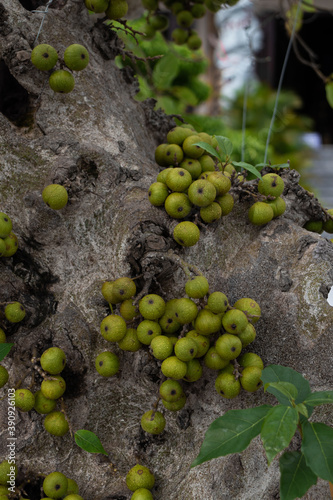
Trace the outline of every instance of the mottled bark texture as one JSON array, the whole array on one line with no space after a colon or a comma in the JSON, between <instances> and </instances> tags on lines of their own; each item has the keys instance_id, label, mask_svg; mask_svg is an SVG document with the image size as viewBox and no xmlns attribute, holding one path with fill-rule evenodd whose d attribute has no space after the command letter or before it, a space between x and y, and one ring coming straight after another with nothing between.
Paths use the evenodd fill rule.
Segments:
<instances>
[{"instance_id":1,"label":"mottled bark texture","mask_svg":"<svg viewBox=\"0 0 333 500\"><path fill-rule=\"evenodd\" d=\"M10 382L0 391L3 395L23 377L34 351L39 355L52 344L63 348L68 360L63 375L67 383L64 404L73 430L89 429L99 436L117 471L100 455L91 455L78 448L69 434L61 438L54 438L43 429L43 417L35 412L17 413L17 461L20 481L31 478L30 499L40 498L36 492L39 476L58 470L75 479L80 486L81 495L87 500L125 500L131 497L124 480L127 471L139 461L150 468L156 476L154 498L161 500L271 500L279 498L278 459L268 468L262 446L257 438L244 453L215 460L190 470L190 464L197 454L206 429L215 418L232 408L245 408L276 400L261 390L254 394L242 392L238 399L223 400L214 389L215 374L207 368L198 383L183 383L188 398L185 408L176 414L165 411L167 422L164 434L153 437L140 430L140 417L156 401L161 377L160 364L144 350L126 354L112 345L121 358L121 374L110 379L101 379L94 367L95 356L111 347L100 335L99 326L109 309L101 294L101 283L122 276L142 276L137 282L140 289L153 277L149 292L160 292L157 282L161 284L166 298L181 297L186 278L178 268L163 257L170 248L190 263L198 266L209 280L211 291L220 290L227 294L231 303L242 297L251 297L261 305L262 317L257 324L257 339L245 350L257 352L267 365L273 363L291 367L305 374L314 390L332 389L332 338L333 310L325 300L333 281L333 247L331 242L302 228L305 221L322 214L317 202L298 186L298 174L292 170L284 173L287 210L283 216L262 227L251 226L246 214L251 202L243 198L223 221L202 229L199 244L189 249L179 248L172 239L173 221L148 202L147 190L159 171L154 159L154 148L165 139L173 120L153 111L153 102L141 104L132 99L137 86L129 73L118 70L113 60L121 45L115 35L88 13L80 0L56 3L47 15L38 43L51 43L61 54L71 42L86 45L91 57L89 68L75 75L75 90L67 95L54 94L48 87L46 75L33 67L29 57L42 18L14 0L0 0L1 81L0 86L0 152L1 210L11 216L20 247L13 257L0 259L0 302L17 300L26 306L27 314L24 322L14 325L1 321L14 347L3 363L10 371ZM70 201L66 208L57 212L47 207L42 200L41 190L52 181L67 185ZM6 456L6 420L7 402L5 398L1 403L1 458ZM328 499L328 484L321 481L304 498L311 499ZM313 414L323 422L332 422L332 410L326 405ZM34 382L29 375L22 385L37 390L41 381L37 373ZM290 447L295 450L299 444L295 438Z\"/></svg>"}]
</instances>

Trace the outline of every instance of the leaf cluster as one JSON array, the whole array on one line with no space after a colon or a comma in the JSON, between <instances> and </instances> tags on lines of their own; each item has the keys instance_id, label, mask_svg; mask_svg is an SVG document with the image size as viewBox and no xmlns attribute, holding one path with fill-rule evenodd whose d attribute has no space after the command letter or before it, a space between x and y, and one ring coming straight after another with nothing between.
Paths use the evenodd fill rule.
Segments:
<instances>
[{"instance_id":1,"label":"leaf cluster","mask_svg":"<svg viewBox=\"0 0 333 500\"><path fill-rule=\"evenodd\" d=\"M316 484L318 477L333 483L333 428L323 423L311 422L309 419L315 406L333 403L333 391L311 392L309 383L301 374L290 368L277 365L270 365L262 371L262 380L266 391L274 395L280 403L275 406L267 405L241 410L231 410L215 420L208 428L198 456L191 465L193 467L211 459L243 451L256 436L260 435L266 454L269 465L276 455L288 447L294 435L298 431L302 440L300 451L285 451L280 457L280 500L292 500L302 497L312 485Z\"/></svg>"}]
</instances>

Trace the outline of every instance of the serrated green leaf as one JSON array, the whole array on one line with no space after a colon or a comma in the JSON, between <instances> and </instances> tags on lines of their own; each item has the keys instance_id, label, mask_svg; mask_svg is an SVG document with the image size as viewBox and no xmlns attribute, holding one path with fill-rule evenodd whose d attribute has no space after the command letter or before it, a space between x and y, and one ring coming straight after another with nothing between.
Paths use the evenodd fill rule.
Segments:
<instances>
[{"instance_id":1,"label":"serrated green leaf","mask_svg":"<svg viewBox=\"0 0 333 500\"><path fill-rule=\"evenodd\" d=\"M298 451L286 452L281 456L279 461L280 465L280 500L293 500L297 498L301 498L307 492L309 488L317 482L317 476L306 464L304 454Z\"/></svg>"},{"instance_id":2,"label":"serrated green leaf","mask_svg":"<svg viewBox=\"0 0 333 500\"><path fill-rule=\"evenodd\" d=\"M332 107L333 109L333 82L330 82L325 85L326 97L328 102L331 108Z\"/></svg>"},{"instance_id":3,"label":"serrated green leaf","mask_svg":"<svg viewBox=\"0 0 333 500\"><path fill-rule=\"evenodd\" d=\"M256 177L260 178L261 179L262 177L259 171L252 165L245 162L232 162L232 165L245 169L250 172Z\"/></svg>"},{"instance_id":4,"label":"serrated green leaf","mask_svg":"<svg viewBox=\"0 0 333 500\"><path fill-rule=\"evenodd\" d=\"M12 347L15 344L11 343L1 343L0 346L0 361L2 361L7 355L10 351Z\"/></svg>"},{"instance_id":5,"label":"serrated green leaf","mask_svg":"<svg viewBox=\"0 0 333 500\"><path fill-rule=\"evenodd\" d=\"M303 402L311 392L309 382L298 372L288 367L284 367L280 365L268 365L262 372L262 379L264 386L268 383L277 382L288 382L292 384L296 387L298 391L298 395L295 401L295 405ZM268 387L267 391L275 396L281 404L286 405L290 405L289 399L284 395L276 389L272 387Z\"/></svg>"},{"instance_id":6,"label":"serrated green leaf","mask_svg":"<svg viewBox=\"0 0 333 500\"><path fill-rule=\"evenodd\" d=\"M296 409L290 406L280 405L272 408L267 414L260 433L266 453L269 466L275 456L286 447L288 446L296 431L298 420L298 413Z\"/></svg>"},{"instance_id":7,"label":"serrated green leaf","mask_svg":"<svg viewBox=\"0 0 333 500\"><path fill-rule=\"evenodd\" d=\"M229 158L232 153L233 149L233 145L231 141L227 137L221 136L214 136L218 144L220 154L223 155L224 155Z\"/></svg>"},{"instance_id":8,"label":"serrated green leaf","mask_svg":"<svg viewBox=\"0 0 333 500\"><path fill-rule=\"evenodd\" d=\"M269 405L263 405L255 408L240 410L231 410L227 412L222 416L213 421L206 432L205 437L198 456L190 466L193 467L211 459L226 455L243 451L249 444L251 440L259 434L264 420L268 412L272 407Z\"/></svg>"},{"instance_id":9,"label":"serrated green leaf","mask_svg":"<svg viewBox=\"0 0 333 500\"><path fill-rule=\"evenodd\" d=\"M301 403L295 406L295 407L298 412L306 418L310 417L309 416L309 413L307 408L305 404Z\"/></svg>"},{"instance_id":10,"label":"serrated green leaf","mask_svg":"<svg viewBox=\"0 0 333 500\"><path fill-rule=\"evenodd\" d=\"M324 404L333 404L333 391L319 391L317 392L312 393L305 399L304 403L310 406L316 406Z\"/></svg>"},{"instance_id":11,"label":"serrated green leaf","mask_svg":"<svg viewBox=\"0 0 333 500\"><path fill-rule=\"evenodd\" d=\"M283 394L287 397L290 402L295 401L296 398L298 394L297 387L296 389L295 385L288 382L284 382L283 381L279 382L270 382L264 385L265 392L268 388L269 387L274 388L278 390L281 394Z\"/></svg>"},{"instance_id":12,"label":"serrated green leaf","mask_svg":"<svg viewBox=\"0 0 333 500\"><path fill-rule=\"evenodd\" d=\"M179 61L173 54L167 54L158 60L153 70L153 82L156 88L160 90L168 89L171 85L174 79L178 75Z\"/></svg>"},{"instance_id":13,"label":"serrated green leaf","mask_svg":"<svg viewBox=\"0 0 333 500\"><path fill-rule=\"evenodd\" d=\"M303 435L301 451L303 452L307 464L317 476L328 481L333 482L333 429L325 424L306 421L302 425Z\"/></svg>"},{"instance_id":14,"label":"serrated green leaf","mask_svg":"<svg viewBox=\"0 0 333 500\"><path fill-rule=\"evenodd\" d=\"M193 145L199 146L203 149L208 152L213 156L217 158L221 162L223 161L221 156L219 154L214 148L214 147L202 141L200 141L196 143Z\"/></svg>"},{"instance_id":15,"label":"serrated green leaf","mask_svg":"<svg viewBox=\"0 0 333 500\"><path fill-rule=\"evenodd\" d=\"M74 436L76 444L81 448L86 451L90 453L101 453L105 455L109 455L104 449L97 435L92 432L87 430L82 429L75 432Z\"/></svg>"}]
</instances>

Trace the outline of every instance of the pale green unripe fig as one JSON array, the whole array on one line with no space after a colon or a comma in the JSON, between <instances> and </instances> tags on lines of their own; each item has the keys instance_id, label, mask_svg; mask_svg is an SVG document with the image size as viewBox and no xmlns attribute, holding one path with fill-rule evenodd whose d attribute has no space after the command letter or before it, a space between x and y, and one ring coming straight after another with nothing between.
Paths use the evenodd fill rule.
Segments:
<instances>
[{"instance_id":1,"label":"pale green unripe fig","mask_svg":"<svg viewBox=\"0 0 333 500\"><path fill-rule=\"evenodd\" d=\"M261 380L262 369L257 366L248 366L243 369L240 380L240 382L243 388L244 389L249 392L254 392L260 388L263 384Z\"/></svg>"},{"instance_id":2,"label":"pale green unripe fig","mask_svg":"<svg viewBox=\"0 0 333 500\"><path fill-rule=\"evenodd\" d=\"M162 334L161 329L161 328L158 322L150 320L142 320L137 327L137 335L138 339L141 343L146 345L150 345L152 340L156 337Z\"/></svg>"},{"instance_id":3,"label":"pale green unripe fig","mask_svg":"<svg viewBox=\"0 0 333 500\"><path fill-rule=\"evenodd\" d=\"M125 335L118 343L119 348L123 350L124 351L135 352L139 350L142 346L142 343L138 340L137 330L133 328L128 328Z\"/></svg>"},{"instance_id":4,"label":"pale green unripe fig","mask_svg":"<svg viewBox=\"0 0 333 500\"><path fill-rule=\"evenodd\" d=\"M2 343L6 343L6 336L4 331L1 327L0 330L0 344Z\"/></svg>"},{"instance_id":5,"label":"pale green unripe fig","mask_svg":"<svg viewBox=\"0 0 333 500\"><path fill-rule=\"evenodd\" d=\"M173 353L173 344L171 340L166 336L162 335L159 335L152 339L150 345L153 355L156 359L163 360L172 355Z\"/></svg>"},{"instance_id":6,"label":"pale green unripe fig","mask_svg":"<svg viewBox=\"0 0 333 500\"><path fill-rule=\"evenodd\" d=\"M68 480L68 484L67 495L72 494L78 494L79 492L79 487L75 480L71 479L72 478L67 478Z\"/></svg>"},{"instance_id":7,"label":"pale green unripe fig","mask_svg":"<svg viewBox=\"0 0 333 500\"><path fill-rule=\"evenodd\" d=\"M120 306L119 311L122 317L127 321L131 321L134 317L138 315L138 310L137 306L133 305L133 303L132 299L127 299L122 302Z\"/></svg>"},{"instance_id":8,"label":"pale green unripe fig","mask_svg":"<svg viewBox=\"0 0 333 500\"><path fill-rule=\"evenodd\" d=\"M207 223L212 223L220 219L222 215L222 210L219 204L215 202L214 202L209 205L200 209L200 216L203 221Z\"/></svg>"},{"instance_id":9,"label":"pale green unripe fig","mask_svg":"<svg viewBox=\"0 0 333 500\"><path fill-rule=\"evenodd\" d=\"M328 233L333 235L333 209L328 209L327 211L328 213L332 218L328 218L323 224L323 230Z\"/></svg>"},{"instance_id":10,"label":"pale green unripe fig","mask_svg":"<svg viewBox=\"0 0 333 500\"><path fill-rule=\"evenodd\" d=\"M204 357L204 363L209 369L216 370L220 370L229 364L229 360L222 358L218 353L215 346L211 346Z\"/></svg>"},{"instance_id":11,"label":"pale green unripe fig","mask_svg":"<svg viewBox=\"0 0 333 500\"><path fill-rule=\"evenodd\" d=\"M104 377L110 377L115 375L118 373L120 364L118 356L114 353L109 351L104 351L106 352L101 353L96 357L95 362L95 367L98 373Z\"/></svg>"},{"instance_id":12,"label":"pale green unripe fig","mask_svg":"<svg viewBox=\"0 0 333 500\"><path fill-rule=\"evenodd\" d=\"M73 76L69 71L65 70L56 70L50 75L49 80L49 85L52 90L57 93L70 93L74 88L75 84L75 80Z\"/></svg>"},{"instance_id":13,"label":"pale green unripe fig","mask_svg":"<svg viewBox=\"0 0 333 500\"><path fill-rule=\"evenodd\" d=\"M222 325L226 332L237 335L247 327L248 321L247 317L244 312L238 309L230 309L226 311L222 318Z\"/></svg>"},{"instance_id":14,"label":"pale green unripe fig","mask_svg":"<svg viewBox=\"0 0 333 500\"><path fill-rule=\"evenodd\" d=\"M177 167L172 169L172 170L168 175L166 179L166 184L170 190L178 192L182 192L188 189L192 182L192 178L190 173L186 170L179 167Z\"/></svg>"},{"instance_id":15,"label":"pale green unripe fig","mask_svg":"<svg viewBox=\"0 0 333 500\"><path fill-rule=\"evenodd\" d=\"M95 13L102 13L106 11L108 7L109 1L110 0L85 0L85 5L87 9Z\"/></svg>"},{"instance_id":16,"label":"pale green unripe fig","mask_svg":"<svg viewBox=\"0 0 333 500\"><path fill-rule=\"evenodd\" d=\"M22 411L29 411L34 407L35 399L34 395L30 390L26 389L17 389L15 392L15 406Z\"/></svg>"},{"instance_id":17,"label":"pale green unripe fig","mask_svg":"<svg viewBox=\"0 0 333 500\"><path fill-rule=\"evenodd\" d=\"M17 468L16 464L11 464L7 461L9 460L5 460L0 463L0 485L7 486L8 486L8 476L14 472L15 476L17 476Z\"/></svg>"},{"instance_id":18,"label":"pale green unripe fig","mask_svg":"<svg viewBox=\"0 0 333 500\"><path fill-rule=\"evenodd\" d=\"M261 369L261 370L264 369L264 364L261 358L257 354L249 352L242 355L237 359L238 362L242 367L255 366Z\"/></svg>"},{"instance_id":19,"label":"pale green unripe fig","mask_svg":"<svg viewBox=\"0 0 333 500\"><path fill-rule=\"evenodd\" d=\"M187 41L188 37L188 31L184 30L186 29L179 28L175 28L172 32L171 34L171 38L174 43L178 45L182 45Z\"/></svg>"},{"instance_id":20,"label":"pale green unripe fig","mask_svg":"<svg viewBox=\"0 0 333 500\"><path fill-rule=\"evenodd\" d=\"M205 336L198 333L194 330L190 330L186 335L186 338L190 338L194 340L196 342L197 346L197 353L195 357L195 358L199 358L204 356L207 352L210 346L210 344L209 339Z\"/></svg>"},{"instance_id":21,"label":"pale green unripe fig","mask_svg":"<svg viewBox=\"0 0 333 500\"><path fill-rule=\"evenodd\" d=\"M0 238L4 239L5 238L11 233L12 229L12 222L9 216L6 214L2 212L0 212Z\"/></svg>"},{"instance_id":22,"label":"pale green unripe fig","mask_svg":"<svg viewBox=\"0 0 333 500\"><path fill-rule=\"evenodd\" d=\"M183 150L186 156L192 158L196 159L203 155L205 151L199 146L194 145L199 142L202 142L202 138L197 135L193 135L186 138L183 143Z\"/></svg>"},{"instance_id":23,"label":"pale green unripe fig","mask_svg":"<svg viewBox=\"0 0 333 500\"><path fill-rule=\"evenodd\" d=\"M72 44L65 49L64 56L64 61L66 66L73 71L80 71L86 68L89 62L89 54L86 48L79 44Z\"/></svg>"},{"instance_id":24,"label":"pale green unripe fig","mask_svg":"<svg viewBox=\"0 0 333 500\"><path fill-rule=\"evenodd\" d=\"M184 153L182 148L179 145L175 144L168 144L165 149L164 154L165 159L167 163L167 165L171 165L176 166L181 163L184 157Z\"/></svg>"},{"instance_id":25,"label":"pale green unripe fig","mask_svg":"<svg viewBox=\"0 0 333 500\"><path fill-rule=\"evenodd\" d=\"M102 286L101 291L103 296L108 303L112 304L116 304L120 302L120 300L116 299L115 293L114 295L113 292L113 281L107 281L102 284Z\"/></svg>"},{"instance_id":26,"label":"pale green unripe fig","mask_svg":"<svg viewBox=\"0 0 333 500\"><path fill-rule=\"evenodd\" d=\"M182 246L189 247L195 245L199 241L200 235L200 231L196 224L189 221L183 221L178 224L174 229L173 233L173 237L177 243Z\"/></svg>"},{"instance_id":27,"label":"pale green unripe fig","mask_svg":"<svg viewBox=\"0 0 333 500\"><path fill-rule=\"evenodd\" d=\"M31 55L31 61L36 68L43 71L48 71L52 69L56 64L58 60L58 56L57 52L53 46L46 44L39 44L32 50Z\"/></svg>"},{"instance_id":28,"label":"pale green unripe fig","mask_svg":"<svg viewBox=\"0 0 333 500\"><path fill-rule=\"evenodd\" d=\"M178 321L176 321L174 314L175 313L170 311L170 312L166 310L164 314L158 321L161 328L163 332L170 335L175 333L180 329L181 325Z\"/></svg>"},{"instance_id":29,"label":"pale green unripe fig","mask_svg":"<svg viewBox=\"0 0 333 500\"><path fill-rule=\"evenodd\" d=\"M215 165L214 161L211 156L210 156L207 154L203 154L202 156L198 158L198 160L201 166L202 172L214 172L215 170Z\"/></svg>"},{"instance_id":30,"label":"pale green unripe fig","mask_svg":"<svg viewBox=\"0 0 333 500\"><path fill-rule=\"evenodd\" d=\"M208 307L213 313L218 314L225 313L225 312L228 308L229 304L227 296L223 293L218 291L211 293L208 298L207 305Z\"/></svg>"},{"instance_id":31,"label":"pale green unripe fig","mask_svg":"<svg viewBox=\"0 0 333 500\"><path fill-rule=\"evenodd\" d=\"M109 5L105 13L108 19L115 20L123 18L127 14L128 10L128 4L126 0L112 0L109 4Z\"/></svg>"},{"instance_id":32,"label":"pale green unripe fig","mask_svg":"<svg viewBox=\"0 0 333 500\"><path fill-rule=\"evenodd\" d=\"M284 188L284 182L282 178L278 175L273 173L268 173L262 177L259 181L258 186L258 192L266 196L272 196L276 197L280 196L283 192Z\"/></svg>"},{"instance_id":33,"label":"pale green unripe fig","mask_svg":"<svg viewBox=\"0 0 333 500\"><path fill-rule=\"evenodd\" d=\"M195 205L199 207L205 207L211 204L215 200L216 196L216 190L213 184L207 180L202 179L198 179L191 184L188 190L188 195L191 202Z\"/></svg>"},{"instance_id":34,"label":"pale green unripe fig","mask_svg":"<svg viewBox=\"0 0 333 500\"><path fill-rule=\"evenodd\" d=\"M140 313L145 319L152 320L156 320L163 316L165 309L165 302L163 298L156 294L148 294L141 299L139 303L139 309Z\"/></svg>"},{"instance_id":35,"label":"pale green unripe fig","mask_svg":"<svg viewBox=\"0 0 333 500\"><path fill-rule=\"evenodd\" d=\"M150 434L156 435L161 434L164 430L166 423L165 419L162 413L158 411L154 410L150 410L145 412L141 418L141 426L143 430Z\"/></svg>"},{"instance_id":36,"label":"pale green unripe fig","mask_svg":"<svg viewBox=\"0 0 333 500\"><path fill-rule=\"evenodd\" d=\"M250 208L248 212L248 217L251 223L255 225L265 225L273 219L274 215L273 209L268 203L258 201L253 204Z\"/></svg>"},{"instance_id":37,"label":"pale green unripe fig","mask_svg":"<svg viewBox=\"0 0 333 500\"><path fill-rule=\"evenodd\" d=\"M218 393L224 397L224 398L231 399L238 396L240 392L241 388L240 382L236 379L234 375L229 373L223 373L217 376L215 383L215 387Z\"/></svg>"},{"instance_id":38,"label":"pale green unripe fig","mask_svg":"<svg viewBox=\"0 0 333 500\"><path fill-rule=\"evenodd\" d=\"M219 204L222 210L222 217L228 215L232 210L234 206L234 200L233 196L229 193L226 193L226 194L216 197L215 201Z\"/></svg>"},{"instance_id":39,"label":"pale green unripe fig","mask_svg":"<svg viewBox=\"0 0 333 500\"><path fill-rule=\"evenodd\" d=\"M177 192L173 192L166 198L164 207L168 215L176 219L181 219L187 217L190 213L192 208L192 204L188 197L185 193Z\"/></svg>"},{"instance_id":40,"label":"pale green unripe fig","mask_svg":"<svg viewBox=\"0 0 333 500\"><path fill-rule=\"evenodd\" d=\"M18 249L18 240L16 235L12 232L3 240L6 248L2 255L4 257L10 257L15 254Z\"/></svg>"},{"instance_id":41,"label":"pale green unripe fig","mask_svg":"<svg viewBox=\"0 0 333 500\"><path fill-rule=\"evenodd\" d=\"M281 216L285 211L286 209L286 203L283 198L279 197L277 197L273 200L267 200L267 203L272 207L274 214L274 218Z\"/></svg>"},{"instance_id":42,"label":"pale green unripe fig","mask_svg":"<svg viewBox=\"0 0 333 500\"><path fill-rule=\"evenodd\" d=\"M199 136L200 140L210 145L212 145L212 136L204 132L201 132L197 134ZM192 35L194 33L197 33L192 30L191 31Z\"/></svg>"},{"instance_id":43,"label":"pale green unripe fig","mask_svg":"<svg viewBox=\"0 0 333 500\"><path fill-rule=\"evenodd\" d=\"M221 172L209 172L208 175L207 180L213 184L216 190L216 194L217 196L221 196L225 194L229 191L231 187L231 183L230 179Z\"/></svg>"},{"instance_id":44,"label":"pale green unripe fig","mask_svg":"<svg viewBox=\"0 0 333 500\"><path fill-rule=\"evenodd\" d=\"M209 335L215 333L219 331L221 327L221 318L217 315L207 309L201 309L198 314L194 324L194 327L197 332L203 335Z\"/></svg>"},{"instance_id":45,"label":"pale green unripe fig","mask_svg":"<svg viewBox=\"0 0 333 500\"><path fill-rule=\"evenodd\" d=\"M249 321L254 324L260 319L261 315L261 309L258 303L252 299L250 298L241 298L235 303L233 307L242 311L245 313Z\"/></svg>"},{"instance_id":46,"label":"pale green unripe fig","mask_svg":"<svg viewBox=\"0 0 333 500\"><path fill-rule=\"evenodd\" d=\"M51 208L55 210L59 210L63 208L67 205L68 199L68 194L66 189L62 185L56 184L50 184L43 189L42 195L43 201Z\"/></svg>"},{"instance_id":47,"label":"pale green unripe fig","mask_svg":"<svg viewBox=\"0 0 333 500\"><path fill-rule=\"evenodd\" d=\"M196 299L205 297L205 296L209 291L209 284L207 279L203 276L195 276L185 283L185 291L187 295L191 298L196 298Z\"/></svg>"},{"instance_id":48,"label":"pale green unripe fig","mask_svg":"<svg viewBox=\"0 0 333 500\"><path fill-rule=\"evenodd\" d=\"M182 298L177 300L174 307L174 312L176 320L182 325L192 322L197 316L198 312L198 308L195 302L188 298Z\"/></svg>"},{"instance_id":49,"label":"pale green unripe fig","mask_svg":"<svg viewBox=\"0 0 333 500\"><path fill-rule=\"evenodd\" d=\"M151 490L155 483L155 477L147 467L139 464L130 469L126 476L126 484L129 490L134 491L140 488L145 488Z\"/></svg>"},{"instance_id":50,"label":"pale green unripe fig","mask_svg":"<svg viewBox=\"0 0 333 500\"><path fill-rule=\"evenodd\" d=\"M150 185L148 192L148 198L150 202L153 206L163 206L165 201L168 197L169 193L168 187L164 183L160 182L155 182Z\"/></svg>"},{"instance_id":51,"label":"pale green unripe fig","mask_svg":"<svg viewBox=\"0 0 333 500\"><path fill-rule=\"evenodd\" d=\"M44 379L41 384L41 389L42 393L46 398L54 400L59 399L64 393L66 389L66 383L64 379L59 375L55 375L50 379Z\"/></svg>"},{"instance_id":52,"label":"pale green unripe fig","mask_svg":"<svg viewBox=\"0 0 333 500\"><path fill-rule=\"evenodd\" d=\"M237 336L232 334L226 333L219 337L216 341L215 345L217 353L224 359L231 360L236 359L239 355L242 349L242 342Z\"/></svg>"},{"instance_id":53,"label":"pale green unripe fig","mask_svg":"<svg viewBox=\"0 0 333 500\"><path fill-rule=\"evenodd\" d=\"M180 168L187 170L190 174L193 180L197 180L200 175L202 171L199 161L191 158L185 158L180 164Z\"/></svg>"},{"instance_id":54,"label":"pale green unripe fig","mask_svg":"<svg viewBox=\"0 0 333 500\"><path fill-rule=\"evenodd\" d=\"M63 350L57 347L51 347L42 353L40 360L40 363L43 370L50 374L55 375L59 374L65 368L66 362L66 356Z\"/></svg>"},{"instance_id":55,"label":"pale green unripe fig","mask_svg":"<svg viewBox=\"0 0 333 500\"><path fill-rule=\"evenodd\" d=\"M68 488L68 481L65 475L60 472L53 472L46 476L43 482L43 489L45 494L50 497L56 499L63 497L66 493Z\"/></svg>"},{"instance_id":56,"label":"pale green unripe fig","mask_svg":"<svg viewBox=\"0 0 333 500\"><path fill-rule=\"evenodd\" d=\"M63 413L59 411L55 411L46 415L43 424L46 431L50 434L55 436L60 437L64 436L69 430L69 425ZM53 498L58 498L57 496Z\"/></svg>"},{"instance_id":57,"label":"pale green unripe fig","mask_svg":"<svg viewBox=\"0 0 333 500\"><path fill-rule=\"evenodd\" d=\"M131 500L153 500L153 496L151 492L148 489L144 488L140 488L136 490L135 490L132 496L131 495Z\"/></svg>"},{"instance_id":58,"label":"pale green unripe fig","mask_svg":"<svg viewBox=\"0 0 333 500\"><path fill-rule=\"evenodd\" d=\"M203 371L202 366L199 360L197 359L192 359L187 362L187 371L183 379L188 382L194 382L200 379L202 375Z\"/></svg>"},{"instance_id":59,"label":"pale green unripe fig","mask_svg":"<svg viewBox=\"0 0 333 500\"><path fill-rule=\"evenodd\" d=\"M157 176L156 181L159 182L164 183L166 186L166 179L169 172L173 170L173 167L168 167L159 172L159 173Z\"/></svg>"},{"instance_id":60,"label":"pale green unripe fig","mask_svg":"<svg viewBox=\"0 0 333 500\"><path fill-rule=\"evenodd\" d=\"M184 392L182 387L178 381L170 379L164 381L161 385L159 389L159 391L161 398L168 402L172 402L176 401L183 396Z\"/></svg>"},{"instance_id":61,"label":"pale green unripe fig","mask_svg":"<svg viewBox=\"0 0 333 500\"><path fill-rule=\"evenodd\" d=\"M0 365L0 388L1 388L8 382L9 376L7 369L4 366Z\"/></svg>"},{"instance_id":62,"label":"pale green unripe fig","mask_svg":"<svg viewBox=\"0 0 333 500\"><path fill-rule=\"evenodd\" d=\"M57 401L46 398L43 394L41 390L38 390L35 394L35 400L34 407L35 411L36 411L41 414L47 414L53 412L57 404Z\"/></svg>"},{"instance_id":63,"label":"pale green unripe fig","mask_svg":"<svg viewBox=\"0 0 333 500\"><path fill-rule=\"evenodd\" d=\"M167 142L170 144L176 144L180 146L181 146L184 140L191 135L195 134L189 129L184 128L179 126L176 126L168 132L167 137Z\"/></svg>"},{"instance_id":64,"label":"pale green unripe fig","mask_svg":"<svg viewBox=\"0 0 333 500\"><path fill-rule=\"evenodd\" d=\"M164 407L170 411L178 411L184 407L187 399L185 394L183 394L180 398L175 401L170 402L163 399L162 398L162 403Z\"/></svg>"},{"instance_id":65,"label":"pale green unripe fig","mask_svg":"<svg viewBox=\"0 0 333 500\"><path fill-rule=\"evenodd\" d=\"M131 279L126 277L122 277L117 279L113 282L112 293L115 298L116 298L117 302L117 303L129 299L135 295L136 293L136 287L135 282Z\"/></svg>"},{"instance_id":66,"label":"pale green unripe fig","mask_svg":"<svg viewBox=\"0 0 333 500\"><path fill-rule=\"evenodd\" d=\"M186 28L190 27L193 22L193 18L192 13L186 10L181 10L176 16L177 23L180 27L185 28Z\"/></svg>"},{"instance_id":67,"label":"pale green unripe fig","mask_svg":"<svg viewBox=\"0 0 333 500\"><path fill-rule=\"evenodd\" d=\"M155 151L155 160L157 164L163 167L165 167L171 164L172 163L168 163L169 157L166 156L166 152L169 145L170 144L165 143L158 145ZM158 182L159 181L161 180L157 178Z\"/></svg>"},{"instance_id":68,"label":"pale green unripe fig","mask_svg":"<svg viewBox=\"0 0 333 500\"><path fill-rule=\"evenodd\" d=\"M6 319L11 323L15 323L19 322L23 320L26 314L26 312L22 304L18 302L12 302L6 306L4 311Z\"/></svg>"},{"instance_id":69,"label":"pale green unripe fig","mask_svg":"<svg viewBox=\"0 0 333 500\"><path fill-rule=\"evenodd\" d=\"M100 328L101 333L104 339L110 342L118 342L123 339L126 333L127 327L125 320L119 315L112 314L104 318L101 323Z\"/></svg>"},{"instance_id":70,"label":"pale green unripe fig","mask_svg":"<svg viewBox=\"0 0 333 500\"><path fill-rule=\"evenodd\" d=\"M305 223L303 227L307 230L313 232L320 234L323 232L323 221L321 220L316 221L312 220L314 221L309 221Z\"/></svg>"},{"instance_id":71,"label":"pale green unripe fig","mask_svg":"<svg viewBox=\"0 0 333 500\"><path fill-rule=\"evenodd\" d=\"M245 347L254 341L256 337L256 331L252 323L249 322L247 326L238 336L242 343L242 346Z\"/></svg>"},{"instance_id":72,"label":"pale green unripe fig","mask_svg":"<svg viewBox=\"0 0 333 500\"><path fill-rule=\"evenodd\" d=\"M186 363L182 361L178 358L175 356L171 356L162 361L161 368L162 373L167 377L172 379L179 380L183 378L186 375L187 367Z\"/></svg>"},{"instance_id":73,"label":"pale green unripe fig","mask_svg":"<svg viewBox=\"0 0 333 500\"><path fill-rule=\"evenodd\" d=\"M189 337L183 337L178 340L174 348L176 357L184 362L188 362L196 356L198 350L197 345L195 341Z\"/></svg>"}]
</instances>

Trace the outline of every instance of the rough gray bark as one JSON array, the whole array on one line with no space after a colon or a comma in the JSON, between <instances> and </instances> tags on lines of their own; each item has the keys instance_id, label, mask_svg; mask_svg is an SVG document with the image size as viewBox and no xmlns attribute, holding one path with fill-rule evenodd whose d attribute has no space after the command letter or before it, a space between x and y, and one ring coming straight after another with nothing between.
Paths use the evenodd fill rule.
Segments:
<instances>
[{"instance_id":1,"label":"rough gray bark","mask_svg":"<svg viewBox=\"0 0 333 500\"><path fill-rule=\"evenodd\" d=\"M268 469L263 448L257 438L243 453L215 460L190 470L190 464L196 456L208 425L229 409L250 407L275 400L262 391L252 394L241 393L235 400L223 400L214 389L214 373L205 368L203 378L193 384L183 383L189 399L185 408L174 415L166 411L167 427L162 435L154 437L140 431L140 417L156 401L161 374L158 363L144 349L133 354L119 351L122 369L119 376L104 380L95 372L94 361L97 354L111 347L99 334L99 324L110 311L100 292L102 282L124 276L144 275L138 282L140 288L152 275L161 283L167 298L182 296L185 282L183 273L163 257L171 247L188 262L197 265L209 280L211 289L224 291L232 304L241 297L251 297L261 305L262 317L257 324L257 339L248 349L260 355L266 364L281 364L298 370L307 377L314 390L332 389L332 337L333 311L325 299L333 281L333 246L329 241L302 228L303 222L321 213L318 205L298 184L298 174L293 171L285 172L287 210L285 215L263 227L253 227L247 220L248 200L240 200L231 214L220 223L203 229L199 243L190 249L179 249L171 237L173 224L163 210L150 206L146 191L159 172L153 154L158 143L163 142L172 123L170 119L153 111L153 103L140 104L132 100L136 85L129 74L118 70L113 61L120 44L109 31L88 14L81 1L70 1L61 9L50 9L38 42L53 44L61 53L71 43L84 43L91 55L90 67L76 76L76 87L70 95L55 95L45 83L46 76L33 67L29 59L40 21L39 16L26 10L18 1L1 0L0 5L0 37L2 65L19 85L8 84L8 77L1 79L0 150L1 210L11 216L19 242L19 250L13 257L0 260L0 302L18 300L26 307L27 315L23 322L13 326L3 320L9 341L16 344L3 363L10 371L10 387L16 384L29 366L34 349L38 355L53 344L63 348L67 356L65 406L73 430L89 429L99 436L115 468L101 455L91 455L78 448L69 434L62 438L54 438L43 430L43 417L35 412L17 413L17 461L20 481L29 476L33 487L38 484L38 476L58 470L78 481L81 495L87 500L124 500L131 497L123 477L139 461L150 468L157 478L153 498L176 500L271 500L279 498L278 459ZM71 197L68 206L59 212L52 211L42 202L41 190L51 182L64 183ZM321 481L306 494L308 500L329 498L328 484ZM332 410L325 406L313 413L315 418L327 423L332 422ZM1 428L1 457L6 458L7 429ZM6 421L7 401L1 403L2 422ZM34 382L29 375L22 386L27 387ZM37 374L33 388L37 389L41 380ZM150 291L160 293L153 281ZM295 450L299 443L294 439L290 447ZM30 498L39 498L33 488Z\"/></svg>"}]
</instances>

